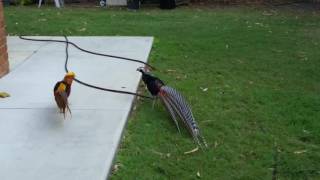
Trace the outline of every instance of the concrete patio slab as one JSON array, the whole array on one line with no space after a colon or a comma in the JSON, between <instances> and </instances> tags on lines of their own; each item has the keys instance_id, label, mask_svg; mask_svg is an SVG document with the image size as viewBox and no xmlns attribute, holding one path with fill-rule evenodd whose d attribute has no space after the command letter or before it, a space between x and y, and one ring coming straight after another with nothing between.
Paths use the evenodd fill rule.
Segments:
<instances>
[{"instance_id":1,"label":"concrete patio slab","mask_svg":"<svg viewBox=\"0 0 320 180\"><path fill-rule=\"evenodd\" d=\"M65 44L61 43L34 42L21 40L17 37L8 37L8 44L11 67L11 72L0 80L0 90L10 93L10 98L0 99L0 179L13 180L23 179L28 180L102 180L106 179L111 168L113 159L115 154L134 99L132 96L101 91L83 86L77 83L73 84L70 100L72 113L72 119L69 115L65 121L58 111L53 96L53 85L64 76ZM136 92L141 74L135 71L142 64L86 54L70 46L70 56L69 69L76 72L77 78L89 83L103 87ZM69 37L69 40L88 50L142 60L146 62L151 48L153 39L149 37ZM42 39L64 39L60 37L31 37Z\"/></svg>"}]
</instances>

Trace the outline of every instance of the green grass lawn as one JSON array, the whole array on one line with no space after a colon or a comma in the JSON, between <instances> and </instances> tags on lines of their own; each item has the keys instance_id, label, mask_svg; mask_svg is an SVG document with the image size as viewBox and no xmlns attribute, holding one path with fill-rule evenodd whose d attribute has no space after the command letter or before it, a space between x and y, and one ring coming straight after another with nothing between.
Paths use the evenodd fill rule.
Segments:
<instances>
[{"instance_id":1,"label":"green grass lawn","mask_svg":"<svg viewBox=\"0 0 320 180\"><path fill-rule=\"evenodd\" d=\"M201 129L209 144L209 149L186 155L183 153L196 147L186 130L179 134L169 115L159 102L153 110L149 100L139 100L135 110L129 120L115 163L117 167L110 179L197 179L199 174L201 179L271 179L276 166L275 176L281 179L320 179L320 12L305 12L301 10L257 8L236 7L228 8L181 8L170 11L163 11L156 9L144 9L137 12L130 12L126 10L114 9L67 8L60 10L52 8L9 7L4 10L9 35L84 35L96 35L155 36L150 62L159 69L153 73L163 79L167 84L176 88L188 99Z\"/></svg>"}]
</instances>

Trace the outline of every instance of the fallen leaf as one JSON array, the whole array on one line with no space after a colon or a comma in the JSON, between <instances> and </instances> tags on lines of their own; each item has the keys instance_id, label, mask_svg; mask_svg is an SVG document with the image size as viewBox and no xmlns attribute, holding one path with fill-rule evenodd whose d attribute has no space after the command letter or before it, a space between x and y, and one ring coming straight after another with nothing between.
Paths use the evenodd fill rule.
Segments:
<instances>
[{"instance_id":1,"label":"fallen leaf","mask_svg":"<svg viewBox=\"0 0 320 180\"><path fill-rule=\"evenodd\" d=\"M306 150L298 150L293 152L295 153L293 154L299 154L306 153L308 151Z\"/></svg>"},{"instance_id":2,"label":"fallen leaf","mask_svg":"<svg viewBox=\"0 0 320 180\"><path fill-rule=\"evenodd\" d=\"M215 121L216 120L205 120L203 121L199 122L201 123L207 123Z\"/></svg>"},{"instance_id":3,"label":"fallen leaf","mask_svg":"<svg viewBox=\"0 0 320 180\"><path fill-rule=\"evenodd\" d=\"M199 149L197 146L196 148L186 152L183 153L185 154L190 154L198 151Z\"/></svg>"},{"instance_id":4,"label":"fallen leaf","mask_svg":"<svg viewBox=\"0 0 320 180\"><path fill-rule=\"evenodd\" d=\"M205 92L209 89L207 88L205 88L201 87L199 88L204 92Z\"/></svg>"},{"instance_id":5,"label":"fallen leaf","mask_svg":"<svg viewBox=\"0 0 320 180\"><path fill-rule=\"evenodd\" d=\"M0 92L0 98L3 98L10 97L10 94L9 94L5 92Z\"/></svg>"},{"instance_id":6,"label":"fallen leaf","mask_svg":"<svg viewBox=\"0 0 320 180\"><path fill-rule=\"evenodd\" d=\"M245 63L241 60L239 59L238 59L236 60L241 64Z\"/></svg>"},{"instance_id":7,"label":"fallen leaf","mask_svg":"<svg viewBox=\"0 0 320 180\"><path fill-rule=\"evenodd\" d=\"M215 140L214 147L214 148L218 148L216 147L220 144L216 141Z\"/></svg>"},{"instance_id":8,"label":"fallen leaf","mask_svg":"<svg viewBox=\"0 0 320 180\"><path fill-rule=\"evenodd\" d=\"M83 32L86 31L86 28L82 28L77 31Z\"/></svg>"},{"instance_id":9,"label":"fallen leaf","mask_svg":"<svg viewBox=\"0 0 320 180\"><path fill-rule=\"evenodd\" d=\"M138 106L134 105L133 110L134 111L138 108L136 107Z\"/></svg>"},{"instance_id":10,"label":"fallen leaf","mask_svg":"<svg viewBox=\"0 0 320 180\"><path fill-rule=\"evenodd\" d=\"M264 12L263 15L268 16L274 15L272 13L268 12Z\"/></svg>"},{"instance_id":11,"label":"fallen leaf","mask_svg":"<svg viewBox=\"0 0 320 180\"><path fill-rule=\"evenodd\" d=\"M153 153L158 155L163 156L164 154L160 152L153 150L151 150Z\"/></svg>"},{"instance_id":12,"label":"fallen leaf","mask_svg":"<svg viewBox=\"0 0 320 180\"><path fill-rule=\"evenodd\" d=\"M197 175L198 176L196 177L201 178L200 172L198 170Z\"/></svg>"},{"instance_id":13,"label":"fallen leaf","mask_svg":"<svg viewBox=\"0 0 320 180\"><path fill-rule=\"evenodd\" d=\"M116 173L122 165L119 163L118 163L114 165L112 171L112 173Z\"/></svg>"},{"instance_id":14,"label":"fallen leaf","mask_svg":"<svg viewBox=\"0 0 320 180\"><path fill-rule=\"evenodd\" d=\"M170 69L165 70L168 72L176 72L176 70Z\"/></svg>"},{"instance_id":15,"label":"fallen leaf","mask_svg":"<svg viewBox=\"0 0 320 180\"><path fill-rule=\"evenodd\" d=\"M310 131L303 129L303 132L309 134L310 134Z\"/></svg>"}]
</instances>

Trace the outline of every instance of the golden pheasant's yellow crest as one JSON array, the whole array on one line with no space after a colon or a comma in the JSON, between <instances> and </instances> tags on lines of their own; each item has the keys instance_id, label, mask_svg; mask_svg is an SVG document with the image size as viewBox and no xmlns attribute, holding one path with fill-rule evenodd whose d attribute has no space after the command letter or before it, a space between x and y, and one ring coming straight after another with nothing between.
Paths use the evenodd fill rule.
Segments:
<instances>
[{"instance_id":1,"label":"golden pheasant's yellow crest","mask_svg":"<svg viewBox=\"0 0 320 180\"><path fill-rule=\"evenodd\" d=\"M75 77L75 73L73 72L66 72L68 73L64 76L66 77L70 77L74 78Z\"/></svg>"}]
</instances>

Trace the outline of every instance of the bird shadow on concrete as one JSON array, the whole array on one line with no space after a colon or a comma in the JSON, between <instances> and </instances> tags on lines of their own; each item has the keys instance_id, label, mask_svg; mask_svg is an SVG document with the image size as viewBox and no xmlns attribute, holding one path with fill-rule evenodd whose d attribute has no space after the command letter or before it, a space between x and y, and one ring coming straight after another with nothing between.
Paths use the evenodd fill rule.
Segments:
<instances>
[{"instance_id":1,"label":"bird shadow on concrete","mask_svg":"<svg viewBox=\"0 0 320 180\"><path fill-rule=\"evenodd\" d=\"M46 110L42 110L40 114L41 118L41 123L39 124L42 128L54 130L52 129L58 129L63 128L65 121L69 121L71 118L70 114L67 114L65 118L64 117L63 113L60 113L60 111L53 103L52 105L48 105L45 109Z\"/></svg>"}]
</instances>

